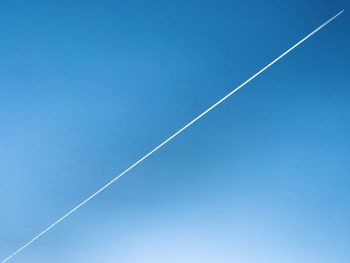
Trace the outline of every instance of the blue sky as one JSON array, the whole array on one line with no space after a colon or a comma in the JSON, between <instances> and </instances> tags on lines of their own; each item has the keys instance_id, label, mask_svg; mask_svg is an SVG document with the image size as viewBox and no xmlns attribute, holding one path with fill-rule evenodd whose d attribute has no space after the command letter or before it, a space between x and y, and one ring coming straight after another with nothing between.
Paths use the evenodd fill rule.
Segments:
<instances>
[{"instance_id":1,"label":"blue sky","mask_svg":"<svg viewBox=\"0 0 350 263\"><path fill-rule=\"evenodd\" d=\"M349 33L350 19L347 1L311 1L3 1L0 6L0 259L7 256L182 126L326 20L344 8L344 14L251 83L102 194L13 259L12 262L122 262L168 263L187 262L225 262L256 263L293 262L344 263L350 261L350 191L350 148Z\"/></svg>"}]
</instances>

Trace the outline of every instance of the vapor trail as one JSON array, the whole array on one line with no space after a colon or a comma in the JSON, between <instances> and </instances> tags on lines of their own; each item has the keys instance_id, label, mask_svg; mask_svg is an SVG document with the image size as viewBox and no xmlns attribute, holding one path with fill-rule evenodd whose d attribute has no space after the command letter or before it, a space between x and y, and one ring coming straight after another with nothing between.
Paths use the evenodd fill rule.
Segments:
<instances>
[{"instance_id":1,"label":"vapor trail","mask_svg":"<svg viewBox=\"0 0 350 263\"><path fill-rule=\"evenodd\" d=\"M3 263L8 262L12 258L32 243L50 230L63 220L73 213L88 202L99 194L116 181L139 164L158 150L196 122L208 113L235 93L262 73L286 55L320 30L344 12L344 9L322 24L302 39L287 50L248 79L242 83L237 87L206 110L184 126L156 147L134 163L97 191L91 195L72 209L67 213L34 237L24 245L18 249L2 261L0 262Z\"/></svg>"}]
</instances>

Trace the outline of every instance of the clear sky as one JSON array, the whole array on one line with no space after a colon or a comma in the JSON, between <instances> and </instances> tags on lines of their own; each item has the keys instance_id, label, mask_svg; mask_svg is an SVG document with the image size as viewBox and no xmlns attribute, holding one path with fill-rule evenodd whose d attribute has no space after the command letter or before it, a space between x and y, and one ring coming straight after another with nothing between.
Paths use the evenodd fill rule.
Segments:
<instances>
[{"instance_id":1,"label":"clear sky","mask_svg":"<svg viewBox=\"0 0 350 263\"><path fill-rule=\"evenodd\" d=\"M14 263L74 262L101 263L183 263L235 262L244 263L345 263L350 261L350 139L350 50L350 7L347 1L328 0L248 1L15 1L0 2L0 259L3 259L174 132L326 20L344 8L344 14L271 68L106 191L13 259Z\"/></svg>"}]
</instances>

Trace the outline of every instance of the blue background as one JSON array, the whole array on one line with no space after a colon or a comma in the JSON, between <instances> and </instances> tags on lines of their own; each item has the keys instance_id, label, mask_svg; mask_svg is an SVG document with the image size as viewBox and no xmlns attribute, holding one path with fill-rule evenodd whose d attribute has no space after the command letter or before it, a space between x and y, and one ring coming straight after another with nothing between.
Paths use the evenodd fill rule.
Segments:
<instances>
[{"instance_id":1,"label":"blue background","mask_svg":"<svg viewBox=\"0 0 350 263\"><path fill-rule=\"evenodd\" d=\"M350 161L350 98L349 81L350 11L348 2L331 0L286 1L2 1L0 7L0 257L6 257L171 134L333 15L345 8L345 13L321 31L118 182L14 258L11 262L141 262L145 263L214 262L266 263L293 262L344 263L350 261Z\"/></svg>"}]
</instances>

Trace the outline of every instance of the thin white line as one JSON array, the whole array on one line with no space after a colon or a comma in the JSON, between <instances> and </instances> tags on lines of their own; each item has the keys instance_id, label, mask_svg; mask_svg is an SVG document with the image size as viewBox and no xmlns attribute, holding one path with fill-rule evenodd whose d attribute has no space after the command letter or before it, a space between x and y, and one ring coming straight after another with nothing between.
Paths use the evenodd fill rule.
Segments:
<instances>
[{"instance_id":1,"label":"thin white line","mask_svg":"<svg viewBox=\"0 0 350 263\"><path fill-rule=\"evenodd\" d=\"M143 161L170 141L200 119L209 112L227 99L267 69L286 55L309 38L336 18L345 11L343 10L325 22L294 45L271 62L256 73L233 90L202 113L195 118L172 135L129 167L93 194L79 204L36 236L24 245L18 249L12 254L3 260L1 263L5 263L24 249L59 223L71 214L77 210L100 193L124 175Z\"/></svg>"}]
</instances>

